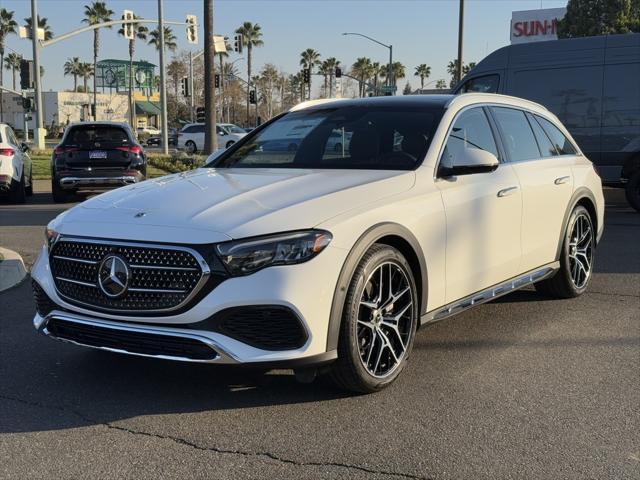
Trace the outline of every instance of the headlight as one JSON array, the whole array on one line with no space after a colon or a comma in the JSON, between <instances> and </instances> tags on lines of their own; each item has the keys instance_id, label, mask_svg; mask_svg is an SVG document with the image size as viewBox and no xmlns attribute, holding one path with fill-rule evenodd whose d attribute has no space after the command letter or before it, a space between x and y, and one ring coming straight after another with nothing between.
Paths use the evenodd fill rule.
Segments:
<instances>
[{"instance_id":1,"label":"headlight","mask_svg":"<svg viewBox=\"0 0 640 480\"><path fill-rule=\"evenodd\" d=\"M296 264L306 262L320 253L332 240L332 236L329 232L318 230L309 230L229 242L217 245L217 250L225 266L232 275L248 275L268 266Z\"/></svg>"},{"instance_id":2,"label":"headlight","mask_svg":"<svg viewBox=\"0 0 640 480\"><path fill-rule=\"evenodd\" d=\"M54 230L47 227L45 229L45 244L47 247L49 250L58 239L59 237L59 233Z\"/></svg>"}]
</instances>

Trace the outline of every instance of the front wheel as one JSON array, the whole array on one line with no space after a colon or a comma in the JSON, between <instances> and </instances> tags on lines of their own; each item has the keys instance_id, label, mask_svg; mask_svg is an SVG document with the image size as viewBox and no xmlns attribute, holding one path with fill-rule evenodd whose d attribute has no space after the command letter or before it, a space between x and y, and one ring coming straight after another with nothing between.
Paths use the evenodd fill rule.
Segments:
<instances>
[{"instance_id":1,"label":"front wheel","mask_svg":"<svg viewBox=\"0 0 640 480\"><path fill-rule=\"evenodd\" d=\"M331 365L330 376L339 387L355 392L370 393L383 389L396 379L404 367L412 347L418 319L417 289L410 266L402 254L394 248L386 245L373 245L361 260L351 280L345 301L338 345L338 359Z\"/></svg>"},{"instance_id":2,"label":"front wheel","mask_svg":"<svg viewBox=\"0 0 640 480\"><path fill-rule=\"evenodd\" d=\"M197 153L197 148L195 142L191 141L187 141L185 145L186 149L189 154L193 154Z\"/></svg>"},{"instance_id":3,"label":"front wheel","mask_svg":"<svg viewBox=\"0 0 640 480\"><path fill-rule=\"evenodd\" d=\"M630 177L625 187L625 192L628 203L637 211L640 212L640 169L633 173Z\"/></svg>"},{"instance_id":4,"label":"front wheel","mask_svg":"<svg viewBox=\"0 0 640 480\"><path fill-rule=\"evenodd\" d=\"M574 298L585 292L592 277L595 258L595 232L592 219L589 213L584 207L579 205L573 211L567 224L560 257L560 268L553 277L544 280L535 284L536 290L546 295L558 298Z\"/></svg>"}]
</instances>

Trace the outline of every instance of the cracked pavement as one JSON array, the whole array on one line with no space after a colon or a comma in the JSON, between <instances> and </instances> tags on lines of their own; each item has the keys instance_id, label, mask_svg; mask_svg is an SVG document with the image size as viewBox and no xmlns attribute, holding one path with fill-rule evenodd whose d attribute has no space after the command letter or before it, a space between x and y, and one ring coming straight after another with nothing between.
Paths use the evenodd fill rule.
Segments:
<instances>
[{"instance_id":1,"label":"cracked pavement","mask_svg":"<svg viewBox=\"0 0 640 480\"><path fill-rule=\"evenodd\" d=\"M289 371L264 372L166 362L93 351L39 337L30 325L34 310L28 281L0 295L0 478L244 478L340 479L415 478L425 479L478 478L640 478L640 241L640 216L625 205L619 191L609 190L605 235L597 253L596 275L588 293L579 299L560 301L547 299L530 290L515 293L419 331L407 370L393 387L375 395L349 396L319 381L311 385L298 385ZM20 252L32 264L41 242L43 225L57 211L41 182L34 202L23 206L0 205L0 244Z\"/></svg>"}]
</instances>

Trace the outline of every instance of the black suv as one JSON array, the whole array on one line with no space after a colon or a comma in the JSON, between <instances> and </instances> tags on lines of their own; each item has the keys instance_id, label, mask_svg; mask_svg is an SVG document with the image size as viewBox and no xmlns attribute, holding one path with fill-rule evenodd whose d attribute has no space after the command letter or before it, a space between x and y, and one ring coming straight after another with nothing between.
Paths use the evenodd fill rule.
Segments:
<instances>
[{"instance_id":1,"label":"black suv","mask_svg":"<svg viewBox=\"0 0 640 480\"><path fill-rule=\"evenodd\" d=\"M146 158L142 147L136 140L128 125L124 123L112 122L89 122L68 125L60 143L53 151L51 166L52 170L52 194L55 202L66 201L69 193L74 193L80 190L102 190L140 182L146 178Z\"/></svg>"}]
</instances>

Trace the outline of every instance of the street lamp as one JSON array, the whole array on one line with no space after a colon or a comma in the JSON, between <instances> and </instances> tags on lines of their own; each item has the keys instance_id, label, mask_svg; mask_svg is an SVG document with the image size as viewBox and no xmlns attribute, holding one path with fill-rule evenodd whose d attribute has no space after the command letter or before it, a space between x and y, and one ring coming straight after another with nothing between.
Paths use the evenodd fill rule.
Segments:
<instances>
[{"instance_id":1,"label":"street lamp","mask_svg":"<svg viewBox=\"0 0 640 480\"><path fill-rule=\"evenodd\" d=\"M342 33L343 36L350 35L360 36L389 49L389 61L387 73L387 85L391 87L394 83L393 74L393 49L392 45L388 45L381 42L373 38L363 34L354 32L346 32Z\"/></svg>"}]
</instances>

